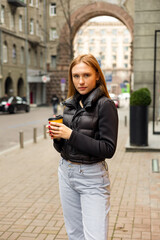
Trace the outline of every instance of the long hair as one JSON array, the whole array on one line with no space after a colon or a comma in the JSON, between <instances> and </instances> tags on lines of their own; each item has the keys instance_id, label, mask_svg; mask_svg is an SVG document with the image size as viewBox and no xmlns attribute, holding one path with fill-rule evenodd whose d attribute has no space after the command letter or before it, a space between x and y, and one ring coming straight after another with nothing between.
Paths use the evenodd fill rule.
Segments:
<instances>
[{"instance_id":1,"label":"long hair","mask_svg":"<svg viewBox=\"0 0 160 240\"><path fill-rule=\"evenodd\" d=\"M70 65L69 69L69 73L68 80L69 78L68 85L69 85L68 96L67 96L68 98L74 96L77 91L73 83L72 74L72 68L76 65L82 62L91 67L99 74L99 80L97 81L98 85L101 89L105 96L108 96L106 97L110 98L107 88L104 76L98 62L97 61L95 57L91 54L83 54L85 55L80 55L73 60Z\"/></svg>"}]
</instances>

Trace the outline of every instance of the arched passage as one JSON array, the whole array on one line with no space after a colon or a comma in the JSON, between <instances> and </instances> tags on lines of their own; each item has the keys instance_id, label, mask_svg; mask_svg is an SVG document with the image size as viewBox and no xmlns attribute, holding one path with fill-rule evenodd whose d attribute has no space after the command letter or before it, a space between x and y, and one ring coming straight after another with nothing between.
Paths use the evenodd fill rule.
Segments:
<instances>
[{"instance_id":1,"label":"arched passage","mask_svg":"<svg viewBox=\"0 0 160 240\"><path fill-rule=\"evenodd\" d=\"M124 9L117 5L104 2L96 2L91 4L85 5L76 10L71 16L71 21L72 35L70 36L73 41L75 35L78 30L85 22L94 17L101 16L111 16L116 18L120 20L127 27L131 34L132 40L133 38L133 20L132 18ZM67 35L68 34L69 34L67 23L66 25L65 23L61 30L59 42L57 50L58 59L57 60L57 67L51 76L50 75L51 79L50 83L48 83L47 88L48 95L47 97L47 101L50 102L51 97L53 93L56 93L60 98L63 94L65 97L67 90L67 86L65 90L65 95L61 90L60 84L61 80L62 79L66 78L66 82L67 84L68 73L68 69L70 62L70 56L68 48L68 44L66 43Z\"/></svg>"},{"instance_id":2,"label":"arched passage","mask_svg":"<svg viewBox=\"0 0 160 240\"><path fill-rule=\"evenodd\" d=\"M5 82L5 94L7 94L9 96L13 95L13 82L11 78L9 77L8 76Z\"/></svg>"},{"instance_id":3,"label":"arched passage","mask_svg":"<svg viewBox=\"0 0 160 240\"><path fill-rule=\"evenodd\" d=\"M17 85L17 92L18 96L23 97L24 95L24 82L22 78L19 78Z\"/></svg>"},{"instance_id":4,"label":"arched passage","mask_svg":"<svg viewBox=\"0 0 160 240\"><path fill-rule=\"evenodd\" d=\"M85 22L94 17L107 15L105 16L111 16L116 18L120 20L127 27L131 34L132 40L133 38L133 20L131 16L122 8L117 5L103 2L95 2L97 3L90 4L83 6L74 12L71 16L72 37L71 35L71 37L73 41L75 35L78 30ZM66 41L66 36L68 27L66 23L62 29L59 42L58 51L59 60L58 64L58 68L62 70L62 69L66 69L66 68L70 61L71 60L67 58L68 54L67 47L65 47Z\"/></svg>"}]
</instances>

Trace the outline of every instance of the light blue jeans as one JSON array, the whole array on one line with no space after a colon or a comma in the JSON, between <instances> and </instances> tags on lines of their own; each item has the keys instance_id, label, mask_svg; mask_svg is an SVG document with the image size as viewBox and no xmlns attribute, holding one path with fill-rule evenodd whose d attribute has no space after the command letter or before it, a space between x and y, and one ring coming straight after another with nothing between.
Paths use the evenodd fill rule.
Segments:
<instances>
[{"instance_id":1,"label":"light blue jeans","mask_svg":"<svg viewBox=\"0 0 160 240\"><path fill-rule=\"evenodd\" d=\"M73 164L61 158L58 171L59 179L59 185L61 201L62 205L65 224L67 233L70 240L107 240L108 230L108 217L110 206L110 184L107 163L104 161L99 163L93 164Z\"/></svg>"}]
</instances>

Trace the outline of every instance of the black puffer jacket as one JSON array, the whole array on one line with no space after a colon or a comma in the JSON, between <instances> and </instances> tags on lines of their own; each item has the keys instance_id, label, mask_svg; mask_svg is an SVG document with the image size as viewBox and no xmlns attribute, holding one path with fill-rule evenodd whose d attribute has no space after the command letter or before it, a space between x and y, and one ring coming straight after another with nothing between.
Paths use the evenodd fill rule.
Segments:
<instances>
[{"instance_id":1,"label":"black puffer jacket","mask_svg":"<svg viewBox=\"0 0 160 240\"><path fill-rule=\"evenodd\" d=\"M102 161L106 158L110 158L114 155L116 148L117 141L118 123L118 119L117 110L113 101L105 96L104 95L99 87L91 92L84 101L83 104L84 108L80 108L79 105L80 96L81 95L77 94L72 98L67 99L64 103L65 106L63 118L63 123L69 127L73 130L71 136L69 140L61 139L60 141L54 140L54 146L64 159L69 160L73 162L77 162L81 163L90 164Z\"/></svg>"}]
</instances>

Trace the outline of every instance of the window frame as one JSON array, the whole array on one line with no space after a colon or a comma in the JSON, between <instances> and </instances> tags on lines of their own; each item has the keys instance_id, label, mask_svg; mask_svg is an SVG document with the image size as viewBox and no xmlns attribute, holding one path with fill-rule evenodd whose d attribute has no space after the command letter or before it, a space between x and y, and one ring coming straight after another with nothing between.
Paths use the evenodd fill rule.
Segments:
<instances>
[{"instance_id":1,"label":"window frame","mask_svg":"<svg viewBox=\"0 0 160 240\"><path fill-rule=\"evenodd\" d=\"M30 20L30 26L29 24L30 28L29 30L31 31L29 31L31 36L32 35L34 34L34 19L32 17Z\"/></svg>"},{"instance_id":2,"label":"window frame","mask_svg":"<svg viewBox=\"0 0 160 240\"><path fill-rule=\"evenodd\" d=\"M50 3L49 15L52 16L56 16L56 3Z\"/></svg>"}]
</instances>

